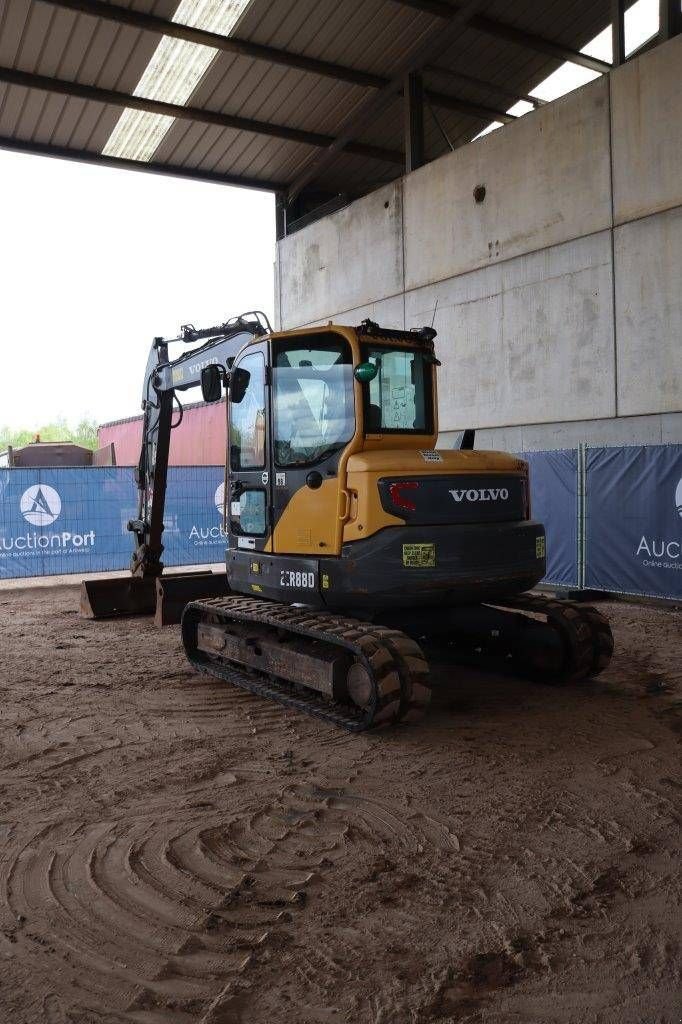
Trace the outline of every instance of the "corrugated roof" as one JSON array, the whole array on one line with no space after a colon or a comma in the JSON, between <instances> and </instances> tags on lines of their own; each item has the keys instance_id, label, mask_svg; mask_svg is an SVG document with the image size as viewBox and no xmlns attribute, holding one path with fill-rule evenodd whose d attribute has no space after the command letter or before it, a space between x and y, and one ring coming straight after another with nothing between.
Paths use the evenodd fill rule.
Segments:
<instances>
[{"instance_id":1,"label":"corrugated roof","mask_svg":"<svg viewBox=\"0 0 682 1024\"><path fill-rule=\"evenodd\" d=\"M92 8L92 0L3 0L0 16L0 145L97 160L119 117L122 106L96 99L57 94L42 83L7 84L7 74L11 70L131 95L160 40L157 33L83 12L125 8L169 20L177 9L178 0L105 0ZM253 0L233 32L236 38L389 79L437 25L447 26L448 21L401 0ZM292 128L334 139L375 88L240 53L219 52L188 102L191 108L244 118L280 129ZM526 93L560 64L562 59L481 30L480 19L461 26L447 50L425 67L425 87L446 100L430 99L425 112L426 155L429 160L472 139L492 118L447 108L447 97L504 112L512 103L507 93ZM155 169L279 189L293 183L325 141L295 141L255 131L194 120L176 120L153 156ZM610 0L482 0L477 13L485 19L510 25L576 51L608 24ZM345 150L313 180L319 192L361 193L403 173L394 155L403 149L403 109L397 97L355 135L354 141L392 151L394 159Z\"/></svg>"}]
</instances>

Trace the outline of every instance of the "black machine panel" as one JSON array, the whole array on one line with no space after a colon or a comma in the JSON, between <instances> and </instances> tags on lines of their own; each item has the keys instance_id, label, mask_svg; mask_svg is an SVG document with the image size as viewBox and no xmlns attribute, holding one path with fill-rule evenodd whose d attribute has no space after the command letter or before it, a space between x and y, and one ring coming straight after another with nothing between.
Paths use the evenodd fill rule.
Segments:
<instances>
[{"instance_id":1,"label":"black machine panel","mask_svg":"<svg viewBox=\"0 0 682 1024\"><path fill-rule=\"evenodd\" d=\"M386 512L398 516L411 525L438 525L474 522L500 522L524 520L528 515L527 481L521 476L481 474L463 474L442 476L389 477L381 479L378 484L382 506Z\"/></svg>"}]
</instances>

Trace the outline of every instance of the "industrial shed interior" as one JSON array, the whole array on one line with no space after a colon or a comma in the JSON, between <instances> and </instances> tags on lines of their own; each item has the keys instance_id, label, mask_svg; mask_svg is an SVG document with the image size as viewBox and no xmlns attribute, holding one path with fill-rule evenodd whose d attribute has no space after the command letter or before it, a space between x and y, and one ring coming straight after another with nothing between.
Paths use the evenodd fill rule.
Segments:
<instances>
[{"instance_id":1,"label":"industrial shed interior","mask_svg":"<svg viewBox=\"0 0 682 1024\"><path fill-rule=\"evenodd\" d=\"M94 0L6 0L0 19L0 146L277 191L276 319L283 329L327 320L354 323L366 316L404 328L434 322L443 369L440 409L443 442L465 427L476 427L480 446L524 450L580 443L663 443L681 440L682 314L677 284L682 244L682 123L679 116L680 10L676 0L660 2L659 33L627 58L624 3L468 3L456 6L440 0L252 3L135 2L128 6ZM567 59L587 73L590 83L553 103L539 100L532 89ZM611 22L614 66L581 50ZM163 63L177 56L179 47L190 47L185 78L163 87ZM493 121L505 127L470 144ZM161 38L169 53L156 53Z\"/></svg>"},{"instance_id":2,"label":"industrial shed interior","mask_svg":"<svg viewBox=\"0 0 682 1024\"><path fill-rule=\"evenodd\" d=\"M682 548L682 5L679 0L133 0L0 0L0 149L275 193L277 235L273 287L276 331L336 324L318 345L321 374L292 337L271 337L256 318L185 333L203 346L173 362L164 339L153 339L142 415L100 425L97 453L58 443L0 452L0 1022L12 1024L673 1024L681 1018L682 882L679 868ZM319 410L348 432L309 451L275 434L277 385L323 379ZM657 14L657 30L633 43L631 15L642 2ZM228 420L253 384L259 393L226 443ZM381 419L384 394L408 412L392 426ZM568 93L557 84L568 62L584 83ZM173 405L199 382L209 402Z\"/></svg>"}]
</instances>

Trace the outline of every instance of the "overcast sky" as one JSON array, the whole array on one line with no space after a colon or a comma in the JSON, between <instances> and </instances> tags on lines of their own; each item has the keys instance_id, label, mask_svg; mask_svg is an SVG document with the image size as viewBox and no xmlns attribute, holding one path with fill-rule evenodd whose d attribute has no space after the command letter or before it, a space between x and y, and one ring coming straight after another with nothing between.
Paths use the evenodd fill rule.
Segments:
<instances>
[{"instance_id":1,"label":"overcast sky","mask_svg":"<svg viewBox=\"0 0 682 1024\"><path fill-rule=\"evenodd\" d=\"M273 318L274 200L270 194L0 151L0 323L3 364L0 374L0 425L33 429L62 415L74 424L85 415L102 421L136 414L140 408L142 379L151 340L156 335L176 336L181 323L210 326L240 312L260 307Z\"/></svg>"}]
</instances>

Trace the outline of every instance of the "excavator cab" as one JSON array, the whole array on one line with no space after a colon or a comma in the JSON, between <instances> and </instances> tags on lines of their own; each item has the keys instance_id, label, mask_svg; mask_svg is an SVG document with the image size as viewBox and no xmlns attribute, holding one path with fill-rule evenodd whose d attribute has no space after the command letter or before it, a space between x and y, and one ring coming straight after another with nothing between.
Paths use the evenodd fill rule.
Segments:
<instances>
[{"instance_id":1,"label":"excavator cab","mask_svg":"<svg viewBox=\"0 0 682 1024\"><path fill-rule=\"evenodd\" d=\"M331 609L375 614L388 608L469 603L492 593L498 597L530 589L545 573L544 528L530 520L527 463L507 454L464 451L437 451L437 363L431 331L385 330L367 320L357 328L331 325L269 335L252 341L236 356L229 378L228 495L226 503L227 573L231 591Z\"/></svg>"}]
</instances>

